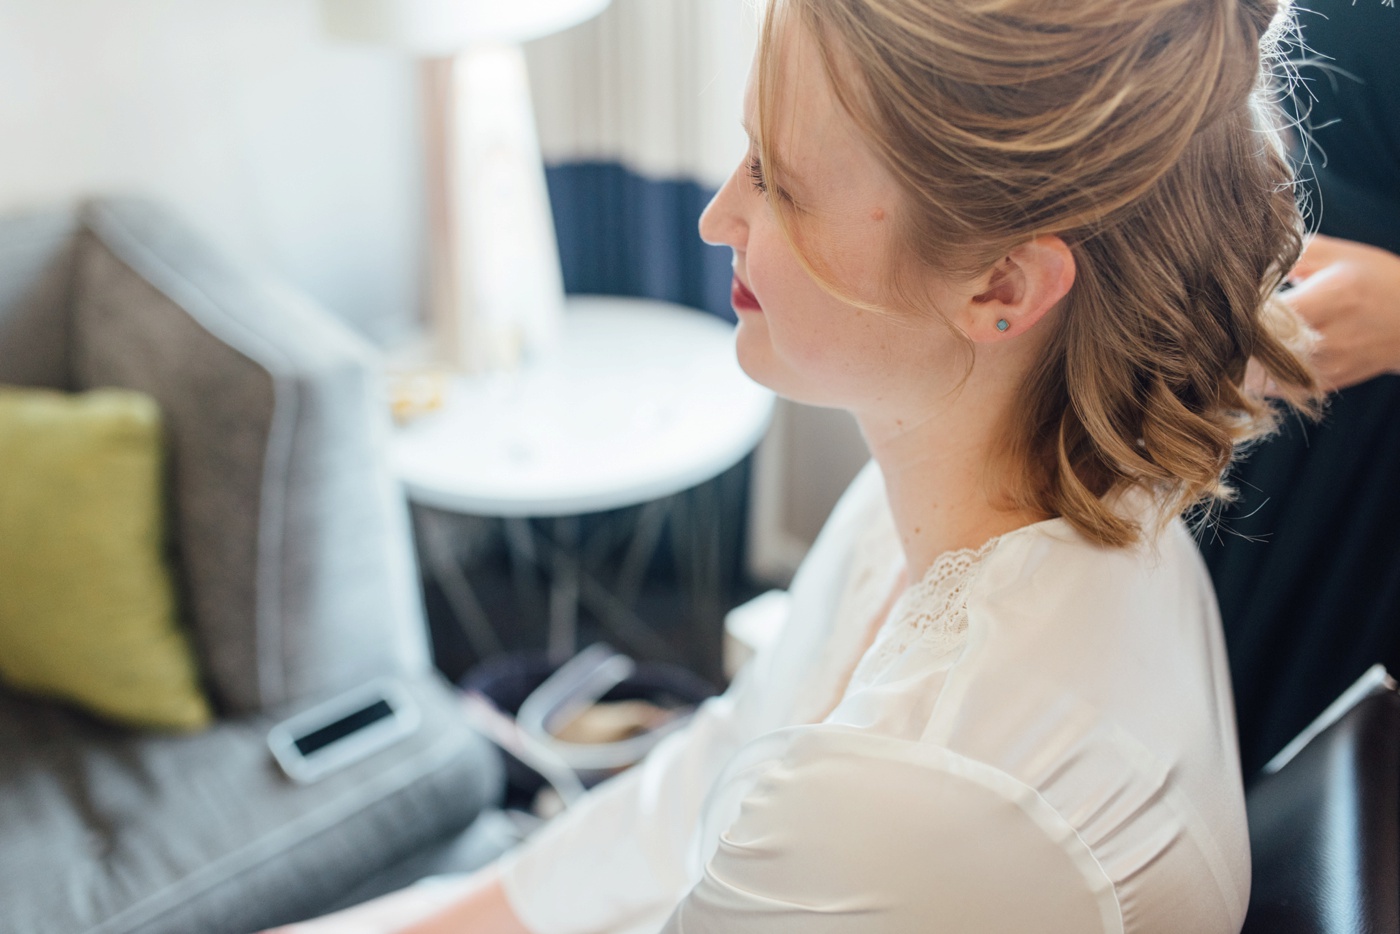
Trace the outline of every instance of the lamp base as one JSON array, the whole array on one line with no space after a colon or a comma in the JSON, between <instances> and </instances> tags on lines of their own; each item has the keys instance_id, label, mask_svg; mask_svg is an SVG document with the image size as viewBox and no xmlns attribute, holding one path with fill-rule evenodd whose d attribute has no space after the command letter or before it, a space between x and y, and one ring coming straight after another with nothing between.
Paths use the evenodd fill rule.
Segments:
<instances>
[{"instance_id":1,"label":"lamp base","mask_svg":"<svg viewBox=\"0 0 1400 934\"><path fill-rule=\"evenodd\" d=\"M546 352L557 343L565 304L552 215L534 121L524 56L518 44L478 44L453 57L423 61L430 258L429 322L436 355L443 363L470 373L509 368L531 356Z\"/></svg>"}]
</instances>

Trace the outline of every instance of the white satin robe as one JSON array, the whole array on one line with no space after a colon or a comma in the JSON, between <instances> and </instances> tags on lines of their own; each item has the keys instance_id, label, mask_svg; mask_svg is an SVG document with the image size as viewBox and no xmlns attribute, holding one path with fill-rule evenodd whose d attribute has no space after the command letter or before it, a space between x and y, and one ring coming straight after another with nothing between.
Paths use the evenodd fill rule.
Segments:
<instances>
[{"instance_id":1,"label":"white satin robe","mask_svg":"<svg viewBox=\"0 0 1400 934\"><path fill-rule=\"evenodd\" d=\"M502 867L507 898L536 934L607 932L686 934L803 934L937 932L964 934L1238 934L1248 899L1250 863L1229 682L1216 604L1208 577L1185 527L1176 521L1153 542L1127 551L1092 547L1058 519L1002 535L975 564L963 585L966 630L920 632L915 624L939 610L898 602L837 705L831 709L868 641L869 621L885 602L903 564L878 469L872 463L847 491L792 585L790 617L778 640L750 663L724 695L703 705L691 726L663 742L644 763L603 786L509 857Z\"/></svg>"}]
</instances>

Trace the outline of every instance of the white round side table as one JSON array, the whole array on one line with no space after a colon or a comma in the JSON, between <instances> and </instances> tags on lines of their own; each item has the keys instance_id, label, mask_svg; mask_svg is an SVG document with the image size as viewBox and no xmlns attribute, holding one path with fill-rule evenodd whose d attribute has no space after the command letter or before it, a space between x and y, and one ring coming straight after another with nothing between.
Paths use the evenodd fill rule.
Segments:
<instances>
[{"instance_id":1,"label":"white round side table","mask_svg":"<svg viewBox=\"0 0 1400 934\"><path fill-rule=\"evenodd\" d=\"M604 624L632 643L654 640L628 608L664 523L667 499L720 475L752 451L767 429L773 409L773 395L744 376L735 359L732 326L712 315L657 301L593 296L570 298L558 347L514 372L453 379L443 407L395 430L391 459L411 501L443 512L506 519L507 541L533 558L542 547L551 569L550 654L563 659L574 652L577 605L582 599ZM616 588L604 588L581 567L577 554L577 516L645 504ZM445 549L445 537L428 533L423 539L429 567L460 616L477 617L473 627L481 630L484 615ZM554 541L530 541L528 517L554 517Z\"/></svg>"}]
</instances>

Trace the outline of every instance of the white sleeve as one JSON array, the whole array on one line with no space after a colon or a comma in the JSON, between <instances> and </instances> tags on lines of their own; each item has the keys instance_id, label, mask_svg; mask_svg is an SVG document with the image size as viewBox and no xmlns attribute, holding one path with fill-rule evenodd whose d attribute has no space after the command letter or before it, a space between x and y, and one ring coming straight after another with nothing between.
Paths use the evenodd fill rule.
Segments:
<instances>
[{"instance_id":1,"label":"white sleeve","mask_svg":"<svg viewBox=\"0 0 1400 934\"><path fill-rule=\"evenodd\" d=\"M892 934L896 932L977 932L981 934L1086 934L1121 931L1122 919L1112 885L1075 831L1036 792L1004 773L941 748L819 726L803 732L746 797L738 818L724 835L701 880L674 911L662 934Z\"/></svg>"},{"instance_id":2,"label":"white sleeve","mask_svg":"<svg viewBox=\"0 0 1400 934\"><path fill-rule=\"evenodd\" d=\"M883 505L883 481L873 463L862 472L839 502L792 584L789 621L777 642L765 648L743 669L725 694L702 705L689 725L661 742L642 763L591 792L579 805L554 820L500 863L505 894L523 923L536 934L588 934L661 921L693 885L699 867L690 864L699 816L710 790L737 749L758 735L787 725L784 699L805 676L807 660L821 650L824 614L829 617L844 585L851 546L875 506Z\"/></svg>"}]
</instances>

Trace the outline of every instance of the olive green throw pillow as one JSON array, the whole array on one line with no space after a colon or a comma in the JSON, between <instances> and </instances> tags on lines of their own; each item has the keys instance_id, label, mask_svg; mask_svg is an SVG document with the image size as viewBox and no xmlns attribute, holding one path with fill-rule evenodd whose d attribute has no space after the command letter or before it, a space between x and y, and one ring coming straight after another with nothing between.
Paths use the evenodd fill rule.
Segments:
<instances>
[{"instance_id":1,"label":"olive green throw pillow","mask_svg":"<svg viewBox=\"0 0 1400 934\"><path fill-rule=\"evenodd\" d=\"M165 560L161 425L159 407L147 395L123 390L98 390L75 396L51 391L0 387L0 679L23 691L65 699L109 719L130 725L191 730L207 725L212 715L201 691L189 643L177 623L172 580Z\"/></svg>"}]
</instances>

